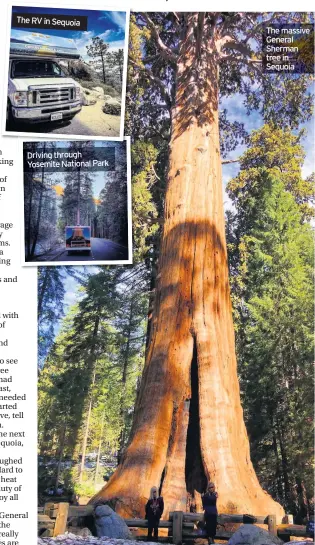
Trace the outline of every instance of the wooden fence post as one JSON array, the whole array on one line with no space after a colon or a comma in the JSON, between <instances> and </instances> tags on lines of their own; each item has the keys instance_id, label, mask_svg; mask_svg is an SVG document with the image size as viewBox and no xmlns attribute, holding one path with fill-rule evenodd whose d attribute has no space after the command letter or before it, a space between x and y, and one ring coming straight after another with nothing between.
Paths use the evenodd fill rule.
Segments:
<instances>
[{"instance_id":1,"label":"wooden fence post","mask_svg":"<svg viewBox=\"0 0 315 545\"><path fill-rule=\"evenodd\" d=\"M284 518L283 519L283 523L286 524L293 524L293 515L291 514L285 514Z\"/></svg>"},{"instance_id":2,"label":"wooden fence post","mask_svg":"<svg viewBox=\"0 0 315 545\"><path fill-rule=\"evenodd\" d=\"M173 544L177 545L181 545L182 541L183 521L183 512L181 511L174 511L173 514L173 528L172 526L173 535L172 540L173 538Z\"/></svg>"},{"instance_id":3,"label":"wooden fence post","mask_svg":"<svg viewBox=\"0 0 315 545\"><path fill-rule=\"evenodd\" d=\"M276 515L268 515L268 531L273 535L277 535L277 534Z\"/></svg>"},{"instance_id":4,"label":"wooden fence post","mask_svg":"<svg viewBox=\"0 0 315 545\"><path fill-rule=\"evenodd\" d=\"M63 502L59 504L58 512L57 516L54 529L53 537L64 534L66 530L67 526L68 513L69 509L69 503Z\"/></svg>"},{"instance_id":5,"label":"wooden fence post","mask_svg":"<svg viewBox=\"0 0 315 545\"><path fill-rule=\"evenodd\" d=\"M54 503L52 502L47 502L46 504L45 502L44 509L44 514L50 517L50 513L51 509L55 508L54 507Z\"/></svg>"}]
</instances>

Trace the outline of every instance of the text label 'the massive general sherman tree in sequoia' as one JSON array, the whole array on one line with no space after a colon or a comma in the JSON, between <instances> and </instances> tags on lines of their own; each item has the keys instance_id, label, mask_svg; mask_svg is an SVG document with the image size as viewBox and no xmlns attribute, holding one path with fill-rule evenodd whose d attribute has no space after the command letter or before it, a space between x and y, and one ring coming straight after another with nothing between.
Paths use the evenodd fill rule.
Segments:
<instances>
[{"instance_id":1,"label":"text label 'the massive general sherman tree in sequoia'","mask_svg":"<svg viewBox=\"0 0 315 545\"><path fill-rule=\"evenodd\" d=\"M116 471L108 483L91 501L116 499L119 513L131 516L142 515L152 485L160 486L166 507L166 516L172 510L185 510L188 491L194 496L200 511L200 495L209 479L214 481L219 492L219 511L227 512L262 514L275 513L280 518L284 511L260 486L252 465L240 398L229 286L222 189L220 144L224 149L224 143L219 138L219 97L241 92L248 110L259 109L269 123L278 123L293 128L309 115L311 99L307 94L307 77L274 76L272 81L262 73L259 55L259 45L264 21L282 21L283 14L190 13L150 14L141 13L136 16L138 29L147 31L143 51L148 51L148 58L134 59L131 49L130 62L154 89L154 100L168 106L171 117L171 133L168 177L158 275L148 350L129 443ZM229 123L225 116L220 122L221 133L242 128Z\"/></svg>"}]
</instances>

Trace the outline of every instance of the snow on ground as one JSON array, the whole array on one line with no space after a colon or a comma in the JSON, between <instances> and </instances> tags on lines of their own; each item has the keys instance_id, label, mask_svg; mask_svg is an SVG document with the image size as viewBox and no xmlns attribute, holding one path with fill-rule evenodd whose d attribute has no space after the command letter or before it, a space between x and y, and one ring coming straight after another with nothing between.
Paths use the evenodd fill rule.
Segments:
<instances>
[{"instance_id":1,"label":"snow on ground","mask_svg":"<svg viewBox=\"0 0 315 545\"><path fill-rule=\"evenodd\" d=\"M38 545L129 545L136 544L134 540L117 539L106 537L99 538L91 536L89 537L83 537L72 534L70 532L63 535L60 535L54 538L50 537L44 538L38 538ZM156 545L156 542L149 542L145 540L146 545ZM137 541L137 544L145 543L141 541Z\"/></svg>"},{"instance_id":2,"label":"snow on ground","mask_svg":"<svg viewBox=\"0 0 315 545\"><path fill-rule=\"evenodd\" d=\"M132 545L136 541L132 540L117 539L105 537L99 538L91 536L89 537L83 537L75 535L70 533L66 533L66 534L58 536L54 538L38 538L38 545ZM315 545L314 542L302 540L303 541L294 541L294 545ZM146 543L146 545L156 545L156 542L150 542L146 541L137 541L137 545L141 545L142 543Z\"/></svg>"}]
</instances>

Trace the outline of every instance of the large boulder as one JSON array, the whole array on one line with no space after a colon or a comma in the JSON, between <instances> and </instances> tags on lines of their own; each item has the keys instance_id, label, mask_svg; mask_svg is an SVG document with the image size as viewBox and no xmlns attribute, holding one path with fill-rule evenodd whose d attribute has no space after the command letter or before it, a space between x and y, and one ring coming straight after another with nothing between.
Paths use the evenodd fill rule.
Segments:
<instances>
[{"instance_id":1,"label":"large boulder","mask_svg":"<svg viewBox=\"0 0 315 545\"><path fill-rule=\"evenodd\" d=\"M95 86L94 88L93 86L93 90L97 92L101 97L104 97L104 92L103 88L99 86Z\"/></svg>"},{"instance_id":2,"label":"large boulder","mask_svg":"<svg viewBox=\"0 0 315 545\"><path fill-rule=\"evenodd\" d=\"M121 113L121 103L118 99L110 97L111 98L106 99L106 100L102 108L102 109L105 114L116 115L120 115Z\"/></svg>"},{"instance_id":3,"label":"large boulder","mask_svg":"<svg viewBox=\"0 0 315 545\"><path fill-rule=\"evenodd\" d=\"M86 106L89 105L93 105L96 103L97 99L94 92L81 86L81 103Z\"/></svg>"},{"instance_id":4,"label":"large boulder","mask_svg":"<svg viewBox=\"0 0 315 545\"><path fill-rule=\"evenodd\" d=\"M107 505L100 505L95 508L94 518L95 516L95 522L97 537L101 537L105 536L118 539L131 539L131 534L124 520Z\"/></svg>"},{"instance_id":5,"label":"large boulder","mask_svg":"<svg viewBox=\"0 0 315 545\"><path fill-rule=\"evenodd\" d=\"M86 538L91 536L93 535L91 531L87 528L86 527L80 528L74 527L70 527L69 530L70 533L74 535L79 536Z\"/></svg>"},{"instance_id":6,"label":"large boulder","mask_svg":"<svg viewBox=\"0 0 315 545\"><path fill-rule=\"evenodd\" d=\"M253 525L243 525L235 532L228 542L228 545L282 545L283 541L263 529Z\"/></svg>"}]
</instances>

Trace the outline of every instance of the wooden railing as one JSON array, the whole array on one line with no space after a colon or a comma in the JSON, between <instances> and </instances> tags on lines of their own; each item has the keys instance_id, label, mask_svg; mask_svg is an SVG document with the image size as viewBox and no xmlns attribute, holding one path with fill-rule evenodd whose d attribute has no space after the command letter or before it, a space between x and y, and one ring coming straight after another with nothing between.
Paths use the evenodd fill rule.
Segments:
<instances>
[{"instance_id":1,"label":"wooden railing","mask_svg":"<svg viewBox=\"0 0 315 545\"><path fill-rule=\"evenodd\" d=\"M50 502L45 504L44 508L39 508L38 513L38 522L39 530L44 531L43 536L57 536L65 533L70 522L75 518L93 515L94 509L93 505L81 506L73 506L66 502L58 503L54 503ZM203 537L195 528L195 523L204 521L204 513L188 513L180 511L174 511L169 514L169 520L161 520L159 524L159 528L168 529L168 536L159 537L159 541L165 541L173 543L175 545L180 545L183 541L187 541ZM290 542L290 536L306 537L306 527L292 524L283 524L276 526L276 515L260 516L253 516L251 523L249 515L225 514L218 515L218 525L223 526L228 523L241 524L248 524L250 523L267 525L270 533L279 537L285 542ZM140 519L124 519L126 524L130 528L135 528L144 529L148 527L148 520ZM229 540L233 533L224 529L218 531L216 535L216 539ZM143 539L143 536L137 536L137 539Z\"/></svg>"},{"instance_id":2,"label":"wooden railing","mask_svg":"<svg viewBox=\"0 0 315 545\"><path fill-rule=\"evenodd\" d=\"M176 545L179 545L183 540L192 539L203 537L198 531L193 530L186 532L184 525L186 523L192 523L204 521L204 513L189 513L178 511L170 513L169 517L173 524L172 542ZM248 516L240 515L220 514L218 517L218 525L223 526L228 523L236 523L240 524L249 522ZM277 534L276 519L275 515L266 516L255 516L255 523L260 524L267 524L269 532L275 535ZM224 529L216 532L216 539L227 540L235 533Z\"/></svg>"}]
</instances>

